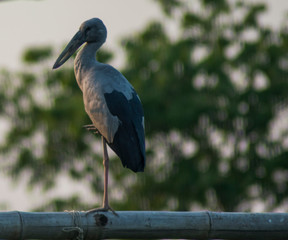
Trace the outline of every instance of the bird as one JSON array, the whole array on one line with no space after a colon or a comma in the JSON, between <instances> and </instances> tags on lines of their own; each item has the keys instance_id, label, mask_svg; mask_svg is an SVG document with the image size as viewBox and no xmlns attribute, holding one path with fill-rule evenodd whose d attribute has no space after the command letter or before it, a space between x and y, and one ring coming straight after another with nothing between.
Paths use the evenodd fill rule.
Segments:
<instances>
[{"instance_id":1,"label":"bird","mask_svg":"<svg viewBox=\"0 0 288 240\"><path fill-rule=\"evenodd\" d=\"M89 130L100 134L102 139L103 162L104 168L104 190L102 207L90 210L93 211L109 211L116 212L109 206L108 193L108 184L109 158L107 149L107 145L112 149L121 160L123 167L130 169L134 172L143 172L145 167L146 160L145 151L145 146L144 113L140 98L131 84L119 71L109 64L98 62L96 58L96 53L105 42L107 37L107 30L102 20L98 18L92 18L82 23L79 29L64 49L55 62L52 69L56 69L61 66L82 46L78 52L74 61L74 72L77 83L83 94L83 99L85 110L93 124L83 126Z\"/></svg>"}]
</instances>

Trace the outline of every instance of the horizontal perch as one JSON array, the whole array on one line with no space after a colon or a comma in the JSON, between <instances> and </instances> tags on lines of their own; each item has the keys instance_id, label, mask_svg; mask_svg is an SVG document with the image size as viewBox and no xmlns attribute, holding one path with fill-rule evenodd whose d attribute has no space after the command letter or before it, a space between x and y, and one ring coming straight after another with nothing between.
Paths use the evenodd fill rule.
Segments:
<instances>
[{"instance_id":1,"label":"horizontal perch","mask_svg":"<svg viewBox=\"0 0 288 240\"><path fill-rule=\"evenodd\" d=\"M11 240L28 239L77 239L82 240L122 238L162 238L171 239L175 238L214 239L275 239L288 239L288 214L284 213L239 213L199 212L132 211L119 211L117 216L110 212L102 212L90 213L73 211L71 212L24 212L15 211L11 212L0 212L0 240L7 239Z\"/></svg>"}]
</instances>

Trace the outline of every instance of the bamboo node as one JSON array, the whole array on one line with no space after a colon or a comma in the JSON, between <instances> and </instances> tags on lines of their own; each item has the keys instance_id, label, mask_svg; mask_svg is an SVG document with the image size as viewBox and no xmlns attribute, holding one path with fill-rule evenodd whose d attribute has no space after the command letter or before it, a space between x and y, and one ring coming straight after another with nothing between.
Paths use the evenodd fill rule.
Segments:
<instances>
[{"instance_id":1,"label":"bamboo node","mask_svg":"<svg viewBox=\"0 0 288 240\"><path fill-rule=\"evenodd\" d=\"M75 240L84 240L84 233L81 222L81 216L79 211L74 211L75 210L71 211L66 211L70 214L71 214L74 225L75 226L69 227L64 227L62 230L62 231L67 232L71 232L76 231L78 234L72 239Z\"/></svg>"}]
</instances>

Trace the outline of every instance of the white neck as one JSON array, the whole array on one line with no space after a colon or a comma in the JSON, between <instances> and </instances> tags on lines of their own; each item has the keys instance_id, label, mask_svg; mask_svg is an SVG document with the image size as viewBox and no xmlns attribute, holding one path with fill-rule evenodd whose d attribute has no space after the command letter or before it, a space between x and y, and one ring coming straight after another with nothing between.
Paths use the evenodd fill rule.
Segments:
<instances>
[{"instance_id":1,"label":"white neck","mask_svg":"<svg viewBox=\"0 0 288 240\"><path fill-rule=\"evenodd\" d=\"M85 72L92 68L92 66L93 66L98 63L96 59L96 53L103 43L99 42L94 42L92 43L86 43L78 53L75 59L74 64L74 70L76 78L77 81L80 88L82 89L82 81L80 80L84 79L80 76Z\"/></svg>"}]
</instances>

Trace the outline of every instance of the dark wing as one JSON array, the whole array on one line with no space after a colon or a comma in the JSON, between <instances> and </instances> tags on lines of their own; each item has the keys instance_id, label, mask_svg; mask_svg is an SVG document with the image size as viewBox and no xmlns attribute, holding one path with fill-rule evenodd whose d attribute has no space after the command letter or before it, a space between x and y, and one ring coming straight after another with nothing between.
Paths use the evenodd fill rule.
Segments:
<instances>
[{"instance_id":1,"label":"dark wing","mask_svg":"<svg viewBox=\"0 0 288 240\"><path fill-rule=\"evenodd\" d=\"M128 168L135 172L139 172L144 171L145 163L145 149L144 120L144 115L141 103L134 89L132 99L128 100L125 95L118 91L115 90L111 93L106 93L104 94L107 105L111 114L118 117L120 121L119 127L114 136L113 142L108 144L113 151L118 155L122 162L123 166Z\"/></svg>"}]
</instances>

